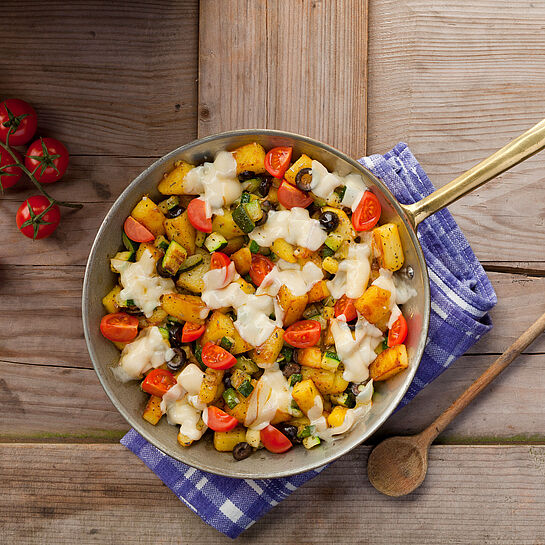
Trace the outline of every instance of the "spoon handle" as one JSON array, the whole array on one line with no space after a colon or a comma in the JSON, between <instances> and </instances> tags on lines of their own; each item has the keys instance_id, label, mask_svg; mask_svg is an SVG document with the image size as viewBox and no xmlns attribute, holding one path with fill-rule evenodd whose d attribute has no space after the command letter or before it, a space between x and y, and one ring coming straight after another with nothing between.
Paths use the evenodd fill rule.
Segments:
<instances>
[{"instance_id":1,"label":"spoon handle","mask_svg":"<svg viewBox=\"0 0 545 545\"><path fill-rule=\"evenodd\" d=\"M525 349L545 330L545 313L532 325L500 356L491 364L489 368L466 389L436 420L420 433L418 437L421 442L429 445L472 400L489 384Z\"/></svg>"}]
</instances>

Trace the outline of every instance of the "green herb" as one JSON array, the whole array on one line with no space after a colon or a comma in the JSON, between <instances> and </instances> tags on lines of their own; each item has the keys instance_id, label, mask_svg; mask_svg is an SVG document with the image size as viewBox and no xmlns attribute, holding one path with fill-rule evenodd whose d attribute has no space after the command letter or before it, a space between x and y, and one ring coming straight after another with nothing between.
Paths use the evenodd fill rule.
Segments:
<instances>
[{"instance_id":1,"label":"green herb","mask_svg":"<svg viewBox=\"0 0 545 545\"><path fill-rule=\"evenodd\" d=\"M297 437L303 439L307 437L309 437L313 435L315 430L315 426L311 425L307 426L305 426L297 435Z\"/></svg>"},{"instance_id":2,"label":"green herb","mask_svg":"<svg viewBox=\"0 0 545 545\"><path fill-rule=\"evenodd\" d=\"M169 340L169 333L168 329L163 327L160 327L158 328L164 340Z\"/></svg>"},{"instance_id":3,"label":"green herb","mask_svg":"<svg viewBox=\"0 0 545 545\"><path fill-rule=\"evenodd\" d=\"M280 354L282 355L286 363L287 362L291 362L293 357L293 348L286 346L284 346L281 350Z\"/></svg>"},{"instance_id":4,"label":"green herb","mask_svg":"<svg viewBox=\"0 0 545 545\"><path fill-rule=\"evenodd\" d=\"M297 373L295 373L290 376L289 384L291 388L292 387L299 382L302 381L302 375Z\"/></svg>"},{"instance_id":5,"label":"green herb","mask_svg":"<svg viewBox=\"0 0 545 545\"><path fill-rule=\"evenodd\" d=\"M334 191L339 197L341 201L343 199L346 191L346 186L339 186Z\"/></svg>"},{"instance_id":6,"label":"green herb","mask_svg":"<svg viewBox=\"0 0 545 545\"><path fill-rule=\"evenodd\" d=\"M135 303L136 302L132 299L127 299L126 301L126 305L124 305L128 307L132 306L136 306Z\"/></svg>"},{"instance_id":7,"label":"green herb","mask_svg":"<svg viewBox=\"0 0 545 545\"><path fill-rule=\"evenodd\" d=\"M253 240L251 240L249 245L249 249L251 253L259 253L260 249L260 246Z\"/></svg>"}]
</instances>

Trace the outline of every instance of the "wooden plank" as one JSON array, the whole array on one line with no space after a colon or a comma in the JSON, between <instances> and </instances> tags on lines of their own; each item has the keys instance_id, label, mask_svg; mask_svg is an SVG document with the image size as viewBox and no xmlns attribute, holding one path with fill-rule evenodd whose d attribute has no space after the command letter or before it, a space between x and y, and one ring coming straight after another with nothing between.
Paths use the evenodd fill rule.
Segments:
<instances>
[{"instance_id":1,"label":"wooden plank","mask_svg":"<svg viewBox=\"0 0 545 545\"><path fill-rule=\"evenodd\" d=\"M217 2L206 0L200 6L199 65L199 136L239 128L275 128L306 134L340 148L354 155L363 155L366 145L367 17L367 2L348 0L344 2L324 2L309 0L298 2L284 2L280 0L231 0L222 2L224 16L217 17Z\"/></svg>"},{"instance_id":2,"label":"wooden plank","mask_svg":"<svg viewBox=\"0 0 545 545\"><path fill-rule=\"evenodd\" d=\"M192 139L196 135L198 14L198 0L163 3L143 0L129 3L120 3L97 0L68 4L61 0L19 2L8 0L2 3L3 10L0 25L3 40L0 61L3 96L16 96L29 101L36 107L39 118L39 133L61 138L73 155L96 155L159 156Z\"/></svg>"},{"instance_id":3,"label":"wooden plank","mask_svg":"<svg viewBox=\"0 0 545 545\"><path fill-rule=\"evenodd\" d=\"M545 541L544 511L545 507L545 446L481 447L440 446L431 449L428 477L422 487L408 497L395 499L382 496L369 485L364 470L368 449L360 448L335 463L320 475L295 492L237 539L241 543L277 544L279 535L290 536L289 543L324 545L331 543L331 536L340 541L389 545L393 543L416 544L458 543L539 544ZM119 445L0 445L0 465L3 477L0 486L4 502L0 502L0 522L5 540L36 544L47 543L72 544L76 535L79 544L125 542L129 535L131 543L166 543L225 544L233 542L201 521L186 507L136 457Z\"/></svg>"}]
</instances>

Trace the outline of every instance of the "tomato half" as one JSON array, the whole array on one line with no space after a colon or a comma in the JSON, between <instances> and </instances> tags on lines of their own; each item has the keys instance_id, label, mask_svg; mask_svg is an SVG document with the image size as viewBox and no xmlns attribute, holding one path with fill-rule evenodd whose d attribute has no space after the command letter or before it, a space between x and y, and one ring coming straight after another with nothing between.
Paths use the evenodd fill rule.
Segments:
<instances>
[{"instance_id":1,"label":"tomato half","mask_svg":"<svg viewBox=\"0 0 545 545\"><path fill-rule=\"evenodd\" d=\"M60 179L66 171L69 161L69 155L65 146L58 140L51 138L39 138L30 145L25 156L25 166L34 176L40 183L52 183Z\"/></svg>"},{"instance_id":2,"label":"tomato half","mask_svg":"<svg viewBox=\"0 0 545 545\"><path fill-rule=\"evenodd\" d=\"M285 180L283 180L279 188L277 194L278 200L285 208L290 209L295 207L307 208L314 200L307 194Z\"/></svg>"},{"instance_id":3,"label":"tomato half","mask_svg":"<svg viewBox=\"0 0 545 545\"><path fill-rule=\"evenodd\" d=\"M285 435L272 425L269 425L261 431L260 434L261 441L267 450L273 453L283 453L287 451L292 447L292 443Z\"/></svg>"},{"instance_id":4,"label":"tomato half","mask_svg":"<svg viewBox=\"0 0 545 545\"><path fill-rule=\"evenodd\" d=\"M234 366L236 362L236 358L226 350L219 346L209 341L202 349L201 358L205 365L213 369L219 369L223 370L228 369Z\"/></svg>"},{"instance_id":5,"label":"tomato half","mask_svg":"<svg viewBox=\"0 0 545 545\"><path fill-rule=\"evenodd\" d=\"M336 318L341 315L345 315L345 321L349 322L357 318L357 313L356 309L354 305L354 300L349 298L344 294L336 303L334 309L334 314Z\"/></svg>"},{"instance_id":6,"label":"tomato half","mask_svg":"<svg viewBox=\"0 0 545 545\"><path fill-rule=\"evenodd\" d=\"M57 205L52 206L49 200L43 195L37 195L26 199L21 205L17 211L16 216L16 223L21 233L29 238L38 239L49 237L56 229L60 221L60 211Z\"/></svg>"},{"instance_id":7,"label":"tomato half","mask_svg":"<svg viewBox=\"0 0 545 545\"><path fill-rule=\"evenodd\" d=\"M100 329L103 336L112 341L117 342L129 342L136 338L138 331L138 327L139 321L137 317L121 312L117 313L109 314L103 317L100 323Z\"/></svg>"},{"instance_id":8,"label":"tomato half","mask_svg":"<svg viewBox=\"0 0 545 545\"><path fill-rule=\"evenodd\" d=\"M182 337L181 339L183 343L188 343L193 341L201 337L205 333L206 326L189 322L186 322L183 327L182 332Z\"/></svg>"},{"instance_id":9,"label":"tomato half","mask_svg":"<svg viewBox=\"0 0 545 545\"><path fill-rule=\"evenodd\" d=\"M260 286L262 282L265 277L274 267L274 263L270 260L264 256L260 254L253 254L250 267L249 274L253 283L257 286Z\"/></svg>"},{"instance_id":10,"label":"tomato half","mask_svg":"<svg viewBox=\"0 0 545 545\"><path fill-rule=\"evenodd\" d=\"M365 192L352 216L352 223L356 231L367 231L374 227L380 219L381 211L381 206L377 197L370 191L365 191Z\"/></svg>"},{"instance_id":11,"label":"tomato half","mask_svg":"<svg viewBox=\"0 0 545 545\"><path fill-rule=\"evenodd\" d=\"M15 165L15 161L11 154L2 148L0 148L0 191L14 186L23 176L23 172L20 167ZM21 154L15 150L12 150L20 162L22 162L23 158Z\"/></svg>"},{"instance_id":12,"label":"tomato half","mask_svg":"<svg viewBox=\"0 0 545 545\"><path fill-rule=\"evenodd\" d=\"M201 232L210 233L212 232L212 219L206 217L206 205L204 201L198 198L194 198L189 204L187 208L188 219L193 227Z\"/></svg>"},{"instance_id":13,"label":"tomato half","mask_svg":"<svg viewBox=\"0 0 545 545\"><path fill-rule=\"evenodd\" d=\"M224 411L214 406L209 406L207 409L207 426L214 431L221 432L227 432L235 428L238 424L238 420L234 417L228 414Z\"/></svg>"},{"instance_id":14,"label":"tomato half","mask_svg":"<svg viewBox=\"0 0 545 545\"><path fill-rule=\"evenodd\" d=\"M401 344L405 341L408 333L408 326L406 320L403 315L400 315L398 319L394 323L389 331L388 336L388 347L390 347Z\"/></svg>"},{"instance_id":15,"label":"tomato half","mask_svg":"<svg viewBox=\"0 0 545 545\"><path fill-rule=\"evenodd\" d=\"M127 237L133 241L138 242L150 242L154 240L155 236L143 225L136 220L132 216L128 216L124 224L124 230Z\"/></svg>"},{"instance_id":16,"label":"tomato half","mask_svg":"<svg viewBox=\"0 0 545 545\"><path fill-rule=\"evenodd\" d=\"M272 149L267 153L264 161L264 165L269 174L276 178L282 178L286 170L288 169L292 154L292 147L277 147Z\"/></svg>"},{"instance_id":17,"label":"tomato half","mask_svg":"<svg viewBox=\"0 0 545 545\"><path fill-rule=\"evenodd\" d=\"M230 258L222 252L217 251L212 254L211 259L211 263L210 268L211 270L216 269L220 269L224 267L228 267L231 262Z\"/></svg>"},{"instance_id":18,"label":"tomato half","mask_svg":"<svg viewBox=\"0 0 545 545\"><path fill-rule=\"evenodd\" d=\"M154 396L162 397L169 389L177 384L177 381L173 374L168 371L163 369L154 369L148 373L148 374L141 384L142 390Z\"/></svg>"},{"instance_id":19,"label":"tomato half","mask_svg":"<svg viewBox=\"0 0 545 545\"><path fill-rule=\"evenodd\" d=\"M9 133L9 144L12 146L18 146L26 144L35 134L37 127L37 116L33 107L25 101L18 99L9 99L4 101L0 105L0 140L5 143Z\"/></svg>"},{"instance_id":20,"label":"tomato half","mask_svg":"<svg viewBox=\"0 0 545 545\"><path fill-rule=\"evenodd\" d=\"M284 334L284 341L297 348L304 348L311 347L317 344L320 339L321 331L321 326L319 322L314 320L303 320L293 324L287 328Z\"/></svg>"}]
</instances>

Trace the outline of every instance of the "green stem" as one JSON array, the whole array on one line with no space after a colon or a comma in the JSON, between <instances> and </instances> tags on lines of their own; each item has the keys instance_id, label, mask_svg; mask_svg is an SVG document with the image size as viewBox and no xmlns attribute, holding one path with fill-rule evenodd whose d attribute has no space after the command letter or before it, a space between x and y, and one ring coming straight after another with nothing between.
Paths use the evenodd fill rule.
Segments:
<instances>
[{"instance_id":1,"label":"green stem","mask_svg":"<svg viewBox=\"0 0 545 545\"><path fill-rule=\"evenodd\" d=\"M15 162L18 167L28 176L31 181L41 194L45 196L50 202L59 206L67 207L71 208L80 209L84 206L80 203L73 203L61 201L57 201L54 197L50 196L43 187L36 179L33 174L28 170L24 164L20 162L16 155L14 154L9 145L2 142L0 142L0 146L8 152L11 156Z\"/></svg>"}]
</instances>

